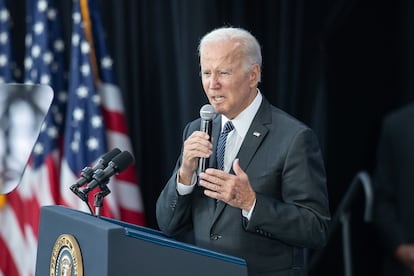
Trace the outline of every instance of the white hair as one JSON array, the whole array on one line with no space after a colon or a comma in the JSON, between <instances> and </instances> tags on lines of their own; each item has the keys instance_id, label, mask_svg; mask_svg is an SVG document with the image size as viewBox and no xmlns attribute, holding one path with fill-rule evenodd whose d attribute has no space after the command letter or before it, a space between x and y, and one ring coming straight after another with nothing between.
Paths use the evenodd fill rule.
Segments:
<instances>
[{"instance_id":1,"label":"white hair","mask_svg":"<svg viewBox=\"0 0 414 276\"><path fill-rule=\"evenodd\" d=\"M198 52L200 56L204 46L209 43L214 42L235 41L241 44L240 50L243 57L245 61L246 71L250 69L252 65L257 64L261 67L262 65L262 60L261 49L259 44L256 38L248 31L241 28L227 27L221 27L210 32L205 35L200 41L198 48Z\"/></svg>"}]
</instances>

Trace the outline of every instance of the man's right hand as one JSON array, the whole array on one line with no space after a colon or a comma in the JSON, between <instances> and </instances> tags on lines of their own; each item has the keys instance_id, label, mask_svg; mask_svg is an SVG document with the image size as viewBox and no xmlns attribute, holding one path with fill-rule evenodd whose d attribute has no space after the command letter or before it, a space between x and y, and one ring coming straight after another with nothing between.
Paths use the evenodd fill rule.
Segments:
<instances>
[{"instance_id":1,"label":"man's right hand","mask_svg":"<svg viewBox=\"0 0 414 276\"><path fill-rule=\"evenodd\" d=\"M182 162L181 166L179 170L179 182L186 185L190 185L193 174L197 170L199 158L209 158L212 153L212 144L209 140L209 136L207 133L200 131L195 131L184 141L184 145L182 158Z\"/></svg>"}]
</instances>

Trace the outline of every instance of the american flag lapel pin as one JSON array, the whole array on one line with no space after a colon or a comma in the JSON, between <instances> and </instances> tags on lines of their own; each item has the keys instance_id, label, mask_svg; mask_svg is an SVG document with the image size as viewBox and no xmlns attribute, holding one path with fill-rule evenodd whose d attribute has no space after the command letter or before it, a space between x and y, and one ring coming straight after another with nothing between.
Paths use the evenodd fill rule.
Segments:
<instances>
[{"instance_id":1,"label":"american flag lapel pin","mask_svg":"<svg viewBox=\"0 0 414 276\"><path fill-rule=\"evenodd\" d=\"M259 132L255 131L254 133L253 131L253 135L256 137L259 137L261 134Z\"/></svg>"}]
</instances>

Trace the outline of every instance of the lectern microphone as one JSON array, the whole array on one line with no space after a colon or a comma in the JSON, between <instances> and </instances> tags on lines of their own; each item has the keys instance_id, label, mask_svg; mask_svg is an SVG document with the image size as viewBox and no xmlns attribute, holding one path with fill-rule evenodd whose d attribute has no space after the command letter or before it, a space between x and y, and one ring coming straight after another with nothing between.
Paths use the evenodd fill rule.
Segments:
<instances>
[{"instance_id":1,"label":"lectern microphone","mask_svg":"<svg viewBox=\"0 0 414 276\"><path fill-rule=\"evenodd\" d=\"M85 195L99 185L108 183L110 177L125 170L128 166L134 163L134 159L132 155L127 151L123 151L116 156L110 161L105 169L100 169L96 170L93 176L92 180L83 191Z\"/></svg>"}]
</instances>

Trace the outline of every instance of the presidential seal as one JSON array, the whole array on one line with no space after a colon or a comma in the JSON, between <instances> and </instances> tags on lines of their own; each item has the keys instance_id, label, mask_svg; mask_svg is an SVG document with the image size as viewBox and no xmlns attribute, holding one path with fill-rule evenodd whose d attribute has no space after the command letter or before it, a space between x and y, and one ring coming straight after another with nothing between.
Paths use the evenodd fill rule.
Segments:
<instances>
[{"instance_id":1,"label":"presidential seal","mask_svg":"<svg viewBox=\"0 0 414 276\"><path fill-rule=\"evenodd\" d=\"M50 276L83 276L83 266L81 253L80 248L74 236L67 234L63 234L58 237L55 243L53 249L50 264Z\"/></svg>"}]
</instances>

